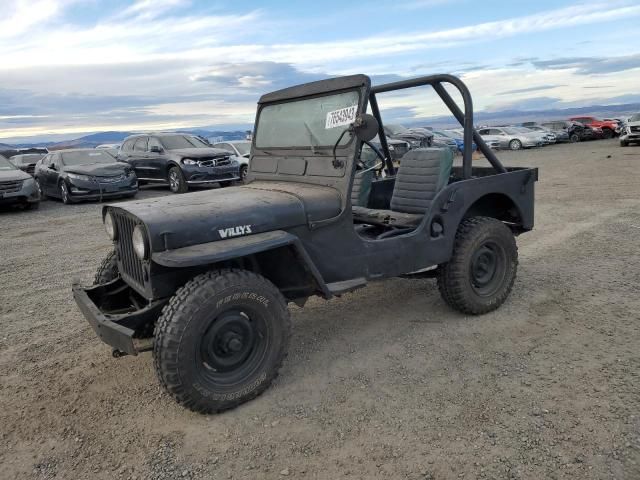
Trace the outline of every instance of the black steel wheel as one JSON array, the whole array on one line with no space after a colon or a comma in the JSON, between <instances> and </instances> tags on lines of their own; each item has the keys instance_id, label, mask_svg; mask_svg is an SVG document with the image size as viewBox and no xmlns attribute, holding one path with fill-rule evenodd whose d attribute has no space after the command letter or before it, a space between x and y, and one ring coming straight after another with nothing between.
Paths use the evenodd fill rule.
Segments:
<instances>
[{"instance_id":1,"label":"black steel wheel","mask_svg":"<svg viewBox=\"0 0 640 480\"><path fill-rule=\"evenodd\" d=\"M94 285L98 285L103 284L110 282L114 280L120 276L119 271L117 264L117 259L115 250L111 250L105 257L101 262L94 276Z\"/></svg>"},{"instance_id":2,"label":"black steel wheel","mask_svg":"<svg viewBox=\"0 0 640 480\"><path fill-rule=\"evenodd\" d=\"M71 204L72 202L68 189L68 188L64 180L62 180L59 185L60 195L61 199L64 204Z\"/></svg>"},{"instance_id":3,"label":"black steel wheel","mask_svg":"<svg viewBox=\"0 0 640 480\"><path fill-rule=\"evenodd\" d=\"M513 234L509 228L498 220L487 217L473 217L463 221L459 227L456 237L452 258L449 262L440 266L438 270L438 286L442 297L449 306L463 313L477 315L487 313L496 309L504 303L512 288L516 275L518 259L516 242Z\"/></svg>"},{"instance_id":4,"label":"black steel wheel","mask_svg":"<svg viewBox=\"0 0 640 480\"><path fill-rule=\"evenodd\" d=\"M233 408L256 397L266 389L277 375L288 348L290 333L290 319L285 300L280 292L271 282L257 274L242 270L217 270L198 275L178 290L163 310L155 328L154 353L155 367L161 384L179 403L192 410L203 413L217 412Z\"/></svg>"},{"instance_id":5,"label":"black steel wheel","mask_svg":"<svg viewBox=\"0 0 640 480\"><path fill-rule=\"evenodd\" d=\"M169 169L168 173L168 177L169 187L172 193L184 193L188 191L188 186L181 171L179 167L174 166Z\"/></svg>"}]
</instances>

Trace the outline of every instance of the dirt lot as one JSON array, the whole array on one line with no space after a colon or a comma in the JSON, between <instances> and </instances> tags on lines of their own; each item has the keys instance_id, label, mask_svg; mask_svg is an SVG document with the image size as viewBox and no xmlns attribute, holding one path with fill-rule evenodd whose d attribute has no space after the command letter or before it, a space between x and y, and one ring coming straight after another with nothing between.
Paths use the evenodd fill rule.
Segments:
<instances>
[{"instance_id":1,"label":"dirt lot","mask_svg":"<svg viewBox=\"0 0 640 480\"><path fill-rule=\"evenodd\" d=\"M293 308L294 333L290 354L276 383L260 398L233 411L209 418L183 410L159 389L150 354L113 360L109 347L99 342L76 308L69 289L74 277L89 283L96 266L109 249L96 204L65 206L56 201L46 201L38 212L0 212L0 478L126 479L263 478L556 479L640 479L640 294L640 148L621 149L613 140L502 154L505 164L538 166L536 231L519 238L520 268L513 294L500 311L477 318L464 317L444 307L432 280L388 280L330 302L314 299L303 309ZM158 189L142 191L140 198L166 193Z\"/></svg>"}]
</instances>

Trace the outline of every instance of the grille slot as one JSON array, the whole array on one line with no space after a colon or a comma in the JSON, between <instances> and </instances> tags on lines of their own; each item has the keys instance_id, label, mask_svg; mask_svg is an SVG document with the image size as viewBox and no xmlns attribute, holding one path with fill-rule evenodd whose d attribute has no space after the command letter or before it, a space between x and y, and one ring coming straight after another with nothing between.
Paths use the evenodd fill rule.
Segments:
<instances>
[{"instance_id":1,"label":"grille slot","mask_svg":"<svg viewBox=\"0 0 640 480\"><path fill-rule=\"evenodd\" d=\"M142 262L135 253L133 249L132 238L133 231L137 223L134 219L115 210L111 210L115 220L118 234L118 241L117 241L119 256L121 274L128 280L136 284L140 290L144 291L144 267Z\"/></svg>"},{"instance_id":2,"label":"grille slot","mask_svg":"<svg viewBox=\"0 0 640 480\"><path fill-rule=\"evenodd\" d=\"M13 193L17 192L21 190L23 181L21 180L17 180L19 181L14 181L0 182L0 194Z\"/></svg>"},{"instance_id":3,"label":"grille slot","mask_svg":"<svg viewBox=\"0 0 640 480\"><path fill-rule=\"evenodd\" d=\"M631 132L640 132L640 126L631 126L630 128Z\"/></svg>"}]
</instances>

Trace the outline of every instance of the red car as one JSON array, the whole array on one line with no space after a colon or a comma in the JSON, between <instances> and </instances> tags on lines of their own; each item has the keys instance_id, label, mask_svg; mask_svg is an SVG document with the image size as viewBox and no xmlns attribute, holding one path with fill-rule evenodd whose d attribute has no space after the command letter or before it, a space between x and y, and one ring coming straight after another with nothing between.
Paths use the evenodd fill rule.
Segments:
<instances>
[{"instance_id":1,"label":"red car","mask_svg":"<svg viewBox=\"0 0 640 480\"><path fill-rule=\"evenodd\" d=\"M605 138L612 138L619 134L619 127L618 123L614 121L600 120L594 117L586 116L580 117L573 117L569 119L569 120L581 123L581 124L586 125L595 129L602 129L602 136Z\"/></svg>"}]
</instances>

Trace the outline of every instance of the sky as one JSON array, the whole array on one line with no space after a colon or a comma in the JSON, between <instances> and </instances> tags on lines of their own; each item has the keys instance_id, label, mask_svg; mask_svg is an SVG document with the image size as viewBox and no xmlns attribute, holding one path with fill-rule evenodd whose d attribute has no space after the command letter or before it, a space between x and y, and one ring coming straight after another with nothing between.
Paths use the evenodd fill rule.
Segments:
<instances>
[{"instance_id":1,"label":"sky","mask_svg":"<svg viewBox=\"0 0 640 480\"><path fill-rule=\"evenodd\" d=\"M83 132L167 130L192 127L239 128L252 125L259 95L299 83L348 74L365 73L378 83L436 73L452 73L461 76L472 92L476 111L556 109L590 105L640 102L640 44L637 33L640 22L640 0L547 1L439 0L300 1L124 0L0 0L0 140L15 141L71 137ZM379 98L384 119L402 122L442 115L448 111L427 87Z\"/></svg>"}]
</instances>

